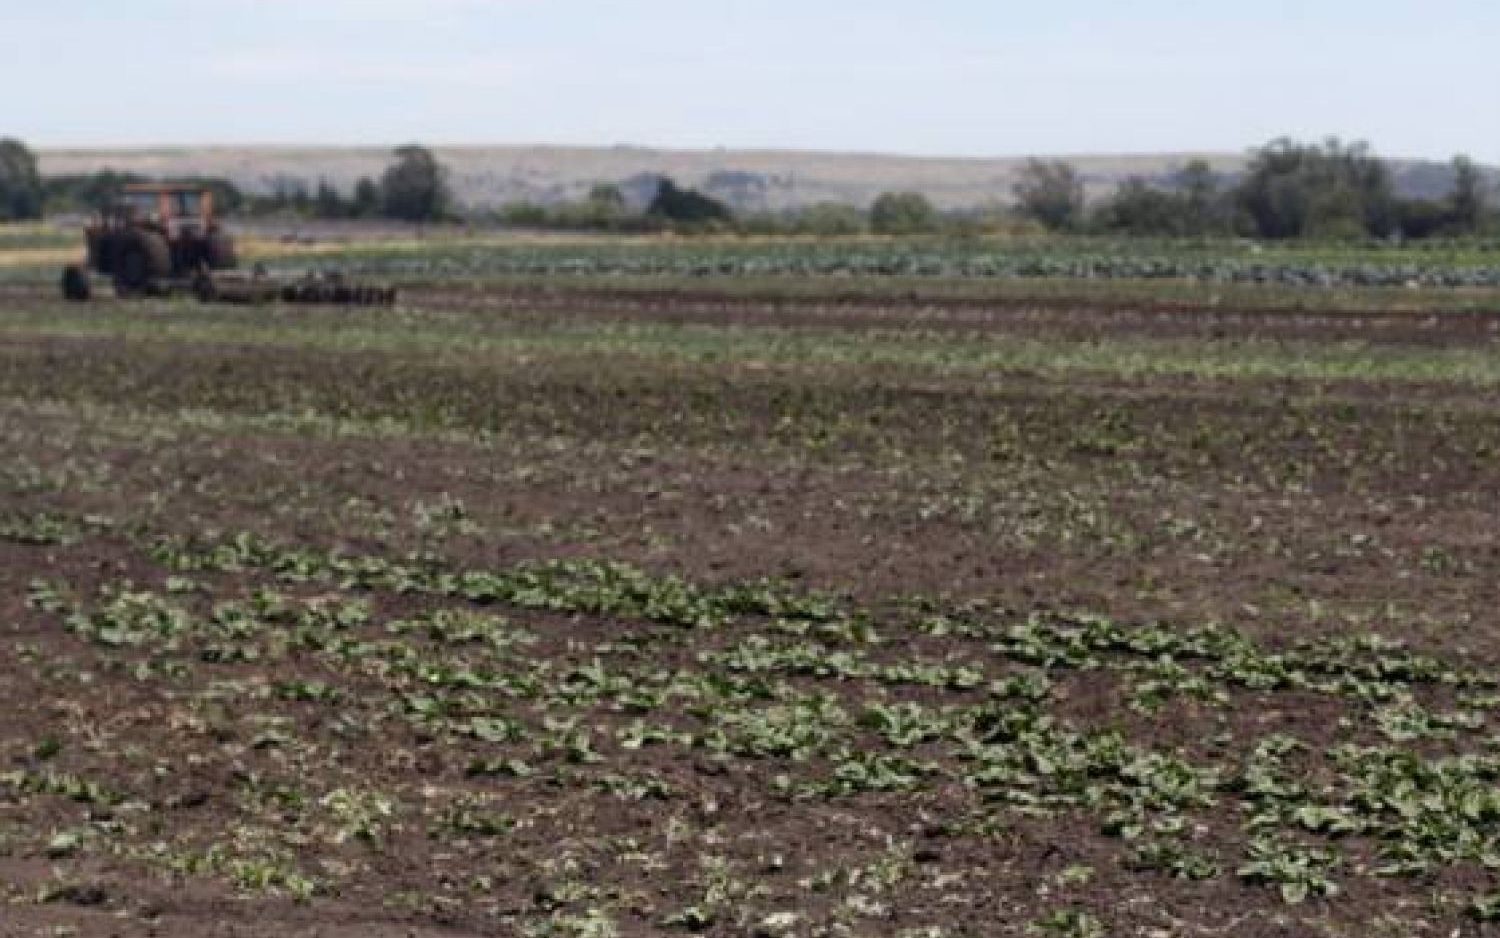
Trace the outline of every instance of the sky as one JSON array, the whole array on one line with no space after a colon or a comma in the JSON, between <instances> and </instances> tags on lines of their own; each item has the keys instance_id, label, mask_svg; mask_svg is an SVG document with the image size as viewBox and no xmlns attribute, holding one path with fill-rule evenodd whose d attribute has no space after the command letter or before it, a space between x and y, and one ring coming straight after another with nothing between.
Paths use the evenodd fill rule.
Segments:
<instances>
[{"instance_id":1,"label":"sky","mask_svg":"<svg viewBox=\"0 0 1500 938\"><path fill-rule=\"evenodd\" d=\"M1492 0L1044 0L1015 4L996 0L289 0L0 0L0 132L39 147L189 144L552 144L803 149L970 156L1208 151L1236 153L1278 137L1365 139L1388 156L1445 158L1459 152L1500 163L1500 4Z\"/></svg>"}]
</instances>

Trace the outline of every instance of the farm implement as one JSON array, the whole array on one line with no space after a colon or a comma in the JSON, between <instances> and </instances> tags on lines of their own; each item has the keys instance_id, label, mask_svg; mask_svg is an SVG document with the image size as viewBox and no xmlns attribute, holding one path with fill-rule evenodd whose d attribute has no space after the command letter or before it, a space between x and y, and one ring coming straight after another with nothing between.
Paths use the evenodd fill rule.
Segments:
<instances>
[{"instance_id":1,"label":"farm implement","mask_svg":"<svg viewBox=\"0 0 1500 938\"><path fill-rule=\"evenodd\" d=\"M134 184L126 187L120 197L103 210L86 229L86 262L67 266L61 275L61 292L68 301L86 302L93 298L95 278L109 278L118 297L161 296L189 293L204 302L257 303L281 302L377 306L394 304L395 288L350 282L340 274L305 274L291 278L273 276L258 265L250 271L239 270L235 242L215 217L212 192L200 186L177 184Z\"/></svg>"}]
</instances>

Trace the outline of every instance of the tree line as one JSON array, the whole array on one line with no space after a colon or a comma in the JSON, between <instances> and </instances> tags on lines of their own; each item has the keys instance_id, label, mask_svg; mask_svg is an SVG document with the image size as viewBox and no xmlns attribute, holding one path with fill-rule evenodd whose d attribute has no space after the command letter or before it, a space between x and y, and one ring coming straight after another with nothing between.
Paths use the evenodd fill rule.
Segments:
<instances>
[{"instance_id":1,"label":"tree line","mask_svg":"<svg viewBox=\"0 0 1500 938\"><path fill-rule=\"evenodd\" d=\"M1480 168L1466 156L1455 157L1451 165L1452 191L1439 199L1398 195L1390 165L1363 143L1301 143L1284 137L1254 151L1245 170L1232 176L1218 173L1205 161L1194 161L1160 179L1131 178L1103 198L1089 201L1083 175L1066 161L1030 160L1019 173L1010 208L941 213L921 192L888 192L866 209L828 202L785 213L736 214L724 202L663 177L647 206L631 208L617 185L596 184L583 199L547 205L522 203L465 219L529 227L581 230L723 232L835 236L867 233L898 235L981 233L1022 223L1052 231L1159 237L1243 236L1268 240L1461 237L1500 231L1500 225ZM458 218L447 170L429 149L411 144L396 149L380 178L361 178L347 195L324 179L312 187L297 179L276 180L268 193L247 194L223 179L202 179L228 213L338 219L381 218L422 223ZM44 211L94 211L108 203L125 184L146 179L108 170L83 176L41 177L33 154L19 140L0 140L0 220L39 218Z\"/></svg>"},{"instance_id":2,"label":"tree line","mask_svg":"<svg viewBox=\"0 0 1500 938\"><path fill-rule=\"evenodd\" d=\"M1268 240L1463 237L1500 232L1500 224L1479 166L1466 156L1455 157L1451 163L1452 191L1442 198L1403 197L1397 194L1392 168L1364 143L1301 143L1284 137L1254 151L1245 170L1232 176L1215 171L1206 161L1195 160L1160 179L1130 178L1104 198L1089 202L1083 175L1067 161L1030 159L1018 174L1011 207L942 213L920 192L886 192L866 209L828 202L785 213L734 214L727 204L665 179L645 212L630 212L617 186L597 184L584 199L547 205L522 203L492 213L494 221L517 226L579 230L646 231L669 227L677 230L830 236L859 235L981 234L1024 224L1055 232L1174 238L1236 236Z\"/></svg>"},{"instance_id":3,"label":"tree line","mask_svg":"<svg viewBox=\"0 0 1500 938\"><path fill-rule=\"evenodd\" d=\"M446 168L425 147L410 145L395 149L390 164L378 179L361 178L347 196L323 179L312 189L298 179L277 179L266 194L248 194L228 180L202 177L179 180L201 184L214 193L216 205L226 214L253 216L292 215L321 218L379 218L415 222L443 221L453 216L454 206ZM0 221L40 219L45 212L98 212L113 202L126 185L151 181L150 177L107 169L88 174L42 177L35 156L21 141L0 138Z\"/></svg>"},{"instance_id":4,"label":"tree line","mask_svg":"<svg viewBox=\"0 0 1500 938\"><path fill-rule=\"evenodd\" d=\"M1254 151L1246 170L1233 179L1214 172L1205 161L1193 161L1161 183L1130 178L1112 194L1090 207L1086 200L1083 178L1069 163L1030 160L1015 187L1017 211L1053 231L1088 231L1165 237L1235 235L1271 240L1306 238L1328 239L1462 237L1500 230L1480 168L1469 157L1457 156L1451 162L1452 189L1444 198L1398 196L1390 164L1374 155L1366 143L1345 144L1334 138L1315 145L1282 138Z\"/></svg>"}]
</instances>

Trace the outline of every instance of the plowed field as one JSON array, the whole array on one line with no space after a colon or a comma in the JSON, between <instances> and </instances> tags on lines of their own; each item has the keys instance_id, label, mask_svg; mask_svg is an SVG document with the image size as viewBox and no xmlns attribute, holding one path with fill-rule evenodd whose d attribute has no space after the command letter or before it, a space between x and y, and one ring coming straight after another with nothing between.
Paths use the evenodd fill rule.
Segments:
<instances>
[{"instance_id":1,"label":"plowed field","mask_svg":"<svg viewBox=\"0 0 1500 938\"><path fill-rule=\"evenodd\" d=\"M410 290L396 310L203 307L181 300L66 307L29 285L0 290L0 935L582 936L1481 935L1500 911L1500 353L1495 312L1289 309L849 293L765 296L686 283L654 289L436 285Z\"/></svg>"}]
</instances>

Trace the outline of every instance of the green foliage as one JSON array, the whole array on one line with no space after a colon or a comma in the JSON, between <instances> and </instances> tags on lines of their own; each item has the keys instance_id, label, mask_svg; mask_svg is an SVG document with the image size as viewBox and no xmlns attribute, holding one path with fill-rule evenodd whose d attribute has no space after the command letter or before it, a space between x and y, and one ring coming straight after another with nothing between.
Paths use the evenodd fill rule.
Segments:
<instances>
[{"instance_id":1,"label":"green foliage","mask_svg":"<svg viewBox=\"0 0 1500 938\"><path fill-rule=\"evenodd\" d=\"M1396 207L1396 223L1401 234L1405 238L1420 240L1440 235L1448 231L1452 220L1451 208L1444 201L1417 198L1400 200Z\"/></svg>"},{"instance_id":2,"label":"green foliage","mask_svg":"<svg viewBox=\"0 0 1500 938\"><path fill-rule=\"evenodd\" d=\"M1205 161L1192 162L1176 173L1167 187L1159 187L1141 178L1132 178L1096 209L1091 225L1099 230L1136 236L1159 237L1197 237L1226 233L1229 229L1230 207L1217 175Z\"/></svg>"},{"instance_id":3,"label":"green foliage","mask_svg":"<svg viewBox=\"0 0 1500 938\"><path fill-rule=\"evenodd\" d=\"M584 200L549 205L529 202L517 203L504 207L499 214L500 221L507 225L519 227L581 231L611 231L622 232L648 230L660 224L660 219L650 219L630 211L623 194L617 186L610 184L598 184L592 187Z\"/></svg>"},{"instance_id":4,"label":"green foliage","mask_svg":"<svg viewBox=\"0 0 1500 938\"><path fill-rule=\"evenodd\" d=\"M1335 139L1313 146L1282 138L1257 151L1245 175L1233 189L1225 191L1210 167L1202 161L1191 162L1163 186L1140 179L1129 180L1096 210L1091 223L1098 230L1136 236L1199 236L1228 233L1237 224L1244 233L1270 239L1305 238L1343 240L1400 235L1403 239L1471 235L1482 230L1488 217L1487 195L1479 168L1464 156L1453 161L1454 191L1442 200L1396 198L1389 168L1362 143L1346 145Z\"/></svg>"},{"instance_id":5,"label":"green foliage","mask_svg":"<svg viewBox=\"0 0 1500 938\"><path fill-rule=\"evenodd\" d=\"M1076 229L1082 223L1085 204L1084 182L1074 167L1064 161L1046 161L1031 159L1021 171L1013 189L1018 211L1022 216L1035 220L1050 230L1061 231Z\"/></svg>"},{"instance_id":6,"label":"green foliage","mask_svg":"<svg viewBox=\"0 0 1500 938\"><path fill-rule=\"evenodd\" d=\"M648 215L674 223L694 227L710 227L717 223L730 222L733 216L727 205L693 189L679 187L672 179L663 179L647 211Z\"/></svg>"},{"instance_id":7,"label":"green foliage","mask_svg":"<svg viewBox=\"0 0 1500 938\"><path fill-rule=\"evenodd\" d=\"M452 200L447 180L447 171L430 150L415 144L399 147L394 152L394 163L384 171L380 185L384 215L389 218L417 223L438 221L448 216Z\"/></svg>"},{"instance_id":8,"label":"green foliage","mask_svg":"<svg viewBox=\"0 0 1500 938\"><path fill-rule=\"evenodd\" d=\"M626 209L626 200L621 190L617 185L606 183L599 183L591 186L586 202L602 211L616 213L623 213Z\"/></svg>"},{"instance_id":9,"label":"green foliage","mask_svg":"<svg viewBox=\"0 0 1500 938\"><path fill-rule=\"evenodd\" d=\"M869 223L865 213L852 206L831 202L824 202L805 207L792 215L790 223L793 233L825 237L836 237L862 234L867 228Z\"/></svg>"},{"instance_id":10,"label":"green foliage","mask_svg":"<svg viewBox=\"0 0 1500 938\"><path fill-rule=\"evenodd\" d=\"M0 138L0 221L10 221L36 219L42 216L44 190L35 157L24 143L12 138Z\"/></svg>"},{"instance_id":11,"label":"green foliage","mask_svg":"<svg viewBox=\"0 0 1500 938\"><path fill-rule=\"evenodd\" d=\"M1449 226L1455 233L1474 234L1483 228L1489 208L1487 192L1480 172L1474 161L1466 156L1456 156L1452 163L1455 179L1454 191L1449 202Z\"/></svg>"},{"instance_id":12,"label":"green foliage","mask_svg":"<svg viewBox=\"0 0 1500 938\"><path fill-rule=\"evenodd\" d=\"M668 225L685 234L721 232L729 225L738 233L761 236L802 235L824 238L833 238L863 234L868 228L866 214L855 207L837 203L821 203L796 210L754 213L727 219L721 217L709 223L675 223L663 216L633 211L616 185L602 184L593 187L584 200L547 204L528 202L515 203L503 207L495 218L507 226L570 231L603 231L627 233L657 232Z\"/></svg>"},{"instance_id":13,"label":"green foliage","mask_svg":"<svg viewBox=\"0 0 1500 938\"><path fill-rule=\"evenodd\" d=\"M877 197L870 210L870 226L875 233L887 235L908 235L933 232L938 226L937 213L927 198L919 192L889 192Z\"/></svg>"},{"instance_id":14,"label":"green foliage","mask_svg":"<svg viewBox=\"0 0 1500 938\"><path fill-rule=\"evenodd\" d=\"M1222 871L1221 866L1212 856L1194 851L1173 840L1160 840L1143 843L1133 849L1126 862L1129 868L1140 871L1153 871L1166 874L1178 879L1193 881L1206 881L1218 878Z\"/></svg>"},{"instance_id":15,"label":"green foliage","mask_svg":"<svg viewBox=\"0 0 1500 938\"><path fill-rule=\"evenodd\" d=\"M313 213L316 217L328 219L346 217L352 214L349 205L343 198L337 189L332 186L327 180L320 180L313 198Z\"/></svg>"},{"instance_id":16,"label":"green foliage","mask_svg":"<svg viewBox=\"0 0 1500 938\"><path fill-rule=\"evenodd\" d=\"M1141 178L1132 178L1123 184L1118 191L1096 210L1094 225L1101 230L1140 236L1178 236L1185 233L1184 202L1176 194L1154 187Z\"/></svg>"},{"instance_id":17,"label":"green foliage","mask_svg":"<svg viewBox=\"0 0 1500 938\"><path fill-rule=\"evenodd\" d=\"M1238 875L1246 880L1271 884L1278 887L1286 904L1298 904L1310 897L1331 897L1338 894L1340 888L1328 875L1341 861L1337 853L1324 849L1307 848L1266 839L1252 841L1248 850L1248 861L1239 868Z\"/></svg>"},{"instance_id":18,"label":"green foliage","mask_svg":"<svg viewBox=\"0 0 1500 938\"><path fill-rule=\"evenodd\" d=\"M1076 909L1064 909L1051 912L1026 927L1027 934L1057 938L1104 938L1109 932L1100 920L1089 912Z\"/></svg>"},{"instance_id":19,"label":"green foliage","mask_svg":"<svg viewBox=\"0 0 1500 938\"><path fill-rule=\"evenodd\" d=\"M363 218L375 216L380 210L382 199L379 185L373 180L367 177L361 177L356 183L351 204L351 211L354 216Z\"/></svg>"},{"instance_id":20,"label":"green foliage","mask_svg":"<svg viewBox=\"0 0 1500 938\"><path fill-rule=\"evenodd\" d=\"M1004 242L915 239L899 242L840 241L694 245L630 242L548 245L461 245L414 252L373 248L349 254L345 266L356 274L414 280L453 275L472 277L578 277L595 276L759 278L763 277L864 279L907 278L929 280L1146 280L1330 289L1342 287L1500 287L1500 266L1491 247L1455 255L1409 251L1381 243L1357 249L1281 249L1263 252L1241 244L1079 238Z\"/></svg>"},{"instance_id":21,"label":"green foliage","mask_svg":"<svg viewBox=\"0 0 1500 938\"><path fill-rule=\"evenodd\" d=\"M1256 151L1237 192L1237 199L1256 235L1272 239L1303 237L1350 238L1366 234L1381 237L1393 232L1396 219L1395 200L1389 171L1364 142L1347 145L1333 137L1321 145L1301 144L1283 137Z\"/></svg>"},{"instance_id":22,"label":"green foliage","mask_svg":"<svg viewBox=\"0 0 1500 938\"><path fill-rule=\"evenodd\" d=\"M48 209L55 212L66 211L98 212L115 202L126 184L149 181L145 176L106 169L89 175L69 175L48 177L45 181L45 198Z\"/></svg>"},{"instance_id":23,"label":"green foliage","mask_svg":"<svg viewBox=\"0 0 1500 938\"><path fill-rule=\"evenodd\" d=\"M19 516L0 514L0 541L33 546L70 544L81 536L80 526L70 519L47 514L28 516Z\"/></svg>"},{"instance_id":24,"label":"green foliage","mask_svg":"<svg viewBox=\"0 0 1500 938\"><path fill-rule=\"evenodd\" d=\"M1192 160L1174 175L1173 185L1181 200L1182 234L1197 237L1213 234L1227 234L1231 228L1232 213L1222 179L1205 160Z\"/></svg>"}]
</instances>

